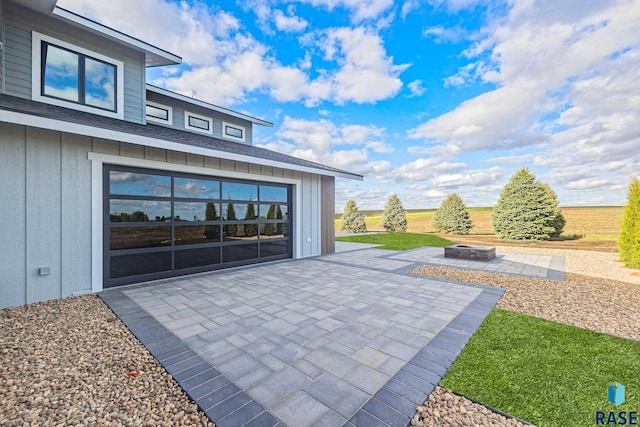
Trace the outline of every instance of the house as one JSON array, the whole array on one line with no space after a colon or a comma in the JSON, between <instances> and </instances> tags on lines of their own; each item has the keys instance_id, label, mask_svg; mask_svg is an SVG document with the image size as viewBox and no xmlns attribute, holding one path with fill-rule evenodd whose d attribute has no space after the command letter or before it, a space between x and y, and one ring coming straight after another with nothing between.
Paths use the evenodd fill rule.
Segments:
<instances>
[{"instance_id":1,"label":"house","mask_svg":"<svg viewBox=\"0 0 640 427\"><path fill-rule=\"evenodd\" d=\"M359 175L252 146L253 126L273 126L266 121L146 84L145 68L177 65L181 57L57 6L55 0L0 0L1 93L0 98L0 205L6 222L0 232L0 308L98 291L115 286L287 258L301 258L334 252L334 177L362 179Z\"/></svg>"}]
</instances>

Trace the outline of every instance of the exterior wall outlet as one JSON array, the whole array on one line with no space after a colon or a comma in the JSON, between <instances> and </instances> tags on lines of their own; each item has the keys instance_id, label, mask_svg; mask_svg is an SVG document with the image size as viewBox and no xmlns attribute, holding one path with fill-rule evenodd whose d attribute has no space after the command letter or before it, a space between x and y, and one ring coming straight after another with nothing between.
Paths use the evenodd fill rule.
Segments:
<instances>
[{"instance_id":1,"label":"exterior wall outlet","mask_svg":"<svg viewBox=\"0 0 640 427\"><path fill-rule=\"evenodd\" d=\"M41 276L49 275L50 273L50 267L48 266L44 267L40 267L38 270L38 274Z\"/></svg>"}]
</instances>

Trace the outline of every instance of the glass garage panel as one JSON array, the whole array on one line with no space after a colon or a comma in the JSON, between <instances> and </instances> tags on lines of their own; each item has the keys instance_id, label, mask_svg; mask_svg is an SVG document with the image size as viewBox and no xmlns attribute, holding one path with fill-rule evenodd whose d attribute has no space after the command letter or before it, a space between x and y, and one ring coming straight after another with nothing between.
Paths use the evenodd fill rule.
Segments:
<instances>
[{"instance_id":1,"label":"glass garage panel","mask_svg":"<svg viewBox=\"0 0 640 427\"><path fill-rule=\"evenodd\" d=\"M260 220L282 220L288 218L288 208L286 204L260 204Z\"/></svg>"},{"instance_id":2,"label":"glass garage panel","mask_svg":"<svg viewBox=\"0 0 640 427\"><path fill-rule=\"evenodd\" d=\"M254 184L249 184L233 182L222 182L222 200L254 201L258 200L258 186Z\"/></svg>"},{"instance_id":3,"label":"glass garage panel","mask_svg":"<svg viewBox=\"0 0 640 427\"><path fill-rule=\"evenodd\" d=\"M241 203L229 203L227 204L223 204L222 211L222 219L227 221L250 220L256 220L258 217L258 208L256 204L252 203L247 204Z\"/></svg>"},{"instance_id":4,"label":"glass garage panel","mask_svg":"<svg viewBox=\"0 0 640 427\"><path fill-rule=\"evenodd\" d=\"M286 203L288 200L288 191L287 187L282 187L270 186L260 185L260 200L263 202L281 202Z\"/></svg>"},{"instance_id":5,"label":"glass garage panel","mask_svg":"<svg viewBox=\"0 0 640 427\"><path fill-rule=\"evenodd\" d=\"M223 262L227 263L250 260L253 259L258 258L258 243L252 244L245 244L225 246L222 247L223 253Z\"/></svg>"},{"instance_id":6,"label":"glass garage panel","mask_svg":"<svg viewBox=\"0 0 640 427\"><path fill-rule=\"evenodd\" d=\"M110 250L150 248L166 246L171 246L171 226L151 226L149 227L124 227L112 228L110 233L109 246Z\"/></svg>"},{"instance_id":7,"label":"glass garage panel","mask_svg":"<svg viewBox=\"0 0 640 427\"><path fill-rule=\"evenodd\" d=\"M207 243L215 243L220 242L220 225L203 225L201 226L176 226L174 236L174 244L178 246Z\"/></svg>"},{"instance_id":8,"label":"glass garage panel","mask_svg":"<svg viewBox=\"0 0 640 427\"><path fill-rule=\"evenodd\" d=\"M220 199L220 185L219 181L206 180L191 178L176 177L174 180L174 196L177 197L191 198L208 199Z\"/></svg>"},{"instance_id":9,"label":"glass garage panel","mask_svg":"<svg viewBox=\"0 0 640 427\"><path fill-rule=\"evenodd\" d=\"M111 279L115 279L132 276L136 276L155 273L166 272L171 270L171 251L163 251L161 252L156 252L135 254L117 255L111 257L109 271Z\"/></svg>"},{"instance_id":10,"label":"glass garage panel","mask_svg":"<svg viewBox=\"0 0 640 427\"><path fill-rule=\"evenodd\" d=\"M171 220L171 201L131 200L123 200L113 199L110 201L109 218L110 222L163 222Z\"/></svg>"},{"instance_id":11,"label":"glass garage panel","mask_svg":"<svg viewBox=\"0 0 640 427\"><path fill-rule=\"evenodd\" d=\"M109 186L111 194L138 196L171 197L171 177L169 176L111 170L109 176Z\"/></svg>"},{"instance_id":12,"label":"glass garage panel","mask_svg":"<svg viewBox=\"0 0 640 427\"><path fill-rule=\"evenodd\" d=\"M184 250L179 250L175 251L175 269L181 269L216 265L220 263L220 247L212 247L210 248L203 248Z\"/></svg>"},{"instance_id":13,"label":"glass garage panel","mask_svg":"<svg viewBox=\"0 0 640 427\"><path fill-rule=\"evenodd\" d=\"M220 214L220 204L216 203L184 202L174 202L174 216L176 222L185 221L193 221L197 222L202 221L215 221L220 219L219 212Z\"/></svg>"},{"instance_id":14,"label":"glass garage panel","mask_svg":"<svg viewBox=\"0 0 640 427\"><path fill-rule=\"evenodd\" d=\"M289 241L276 241L274 242L262 242L260 245L260 257L267 257L283 255L288 254L289 250Z\"/></svg>"}]
</instances>

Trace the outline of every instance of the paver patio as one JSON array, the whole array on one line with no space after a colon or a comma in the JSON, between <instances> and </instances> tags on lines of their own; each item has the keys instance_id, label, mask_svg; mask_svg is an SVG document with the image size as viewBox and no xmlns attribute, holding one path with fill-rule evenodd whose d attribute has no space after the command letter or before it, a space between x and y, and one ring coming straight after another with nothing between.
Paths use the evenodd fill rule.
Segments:
<instances>
[{"instance_id":1,"label":"paver patio","mask_svg":"<svg viewBox=\"0 0 640 427\"><path fill-rule=\"evenodd\" d=\"M262 425L315 426L407 426L417 404L422 404L502 294L502 290L407 275L407 270L425 262L413 260L418 251L396 252L377 248L307 259L257 265L107 290L99 295L105 301L218 426Z\"/></svg>"}]
</instances>

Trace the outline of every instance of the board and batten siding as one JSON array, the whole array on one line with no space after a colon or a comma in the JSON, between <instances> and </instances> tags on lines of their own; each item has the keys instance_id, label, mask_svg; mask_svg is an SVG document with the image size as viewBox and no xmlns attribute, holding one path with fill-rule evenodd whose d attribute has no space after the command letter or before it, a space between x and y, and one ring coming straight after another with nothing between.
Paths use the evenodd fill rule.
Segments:
<instances>
[{"instance_id":1,"label":"board and batten siding","mask_svg":"<svg viewBox=\"0 0 640 427\"><path fill-rule=\"evenodd\" d=\"M192 132L201 135L207 134L185 129L185 111L211 118L213 121L212 137L225 139L222 133L223 132L222 125L223 121L230 124L240 126L245 129L245 141L241 142L236 140L228 139L241 144L252 145L252 122L211 110L208 110L196 105L191 105L176 99L170 98L148 90L145 98L149 101L168 106L172 108L173 122L170 127L185 131ZM154 122L152 124L164 125L162 123Z\"/></svg>"},{"instance_id":2,"label":"board and batten siding","mask_svg":"<svg viewBox=\"0 0 640 427\"><path fill-rule=\"evenodd\" d=\"M3 2L4 28L4 49L3 90L6 94L28 99L32 99L32 31L36 31L97 53L122 61L124 65L124 120L142 124L145 117L145 78L146 71L144 54L117 44L109 42L95 35L72 26L57 19L40 14L10 2Z\"/></svg>"},{"instance_id":3,"label":"board and batten siding","mask_svg":"<svg viewBox=\"0 0 640 427\"><path fill-rule=\"evenodd\" d=\"M0 308L37 302L90 291L91 271L91 244L90 165L87 159L87 153L91 147L91 138L65 134L59 132L2 123L0 129L0 205L5 213L5 224L0 230L0 253L5 267L0 270ZM40 267L50 267L48 275L39 275Z\"/></svg>"},{"instance_id":4,"label":"board and batten siding","mask_svg":"<svg viewBox=\"0 0 640 427\"><path fill-rule=\"evenodd\" d=\"M92 291L92 200L92 163L89 152L116 156L132 166L137 166L136 162L149 161L158 168L164 163L202 168L200 173L223 177L227 171L237 174L247 174L247 179L297 180L299 184L294 185L293 199L294 256L299 258L320 255L322 251L321 232L321 176L290 170L179 152L6 123L0 123L0 206L4 214L5 222L0 230L0 255L3 267L0 271L0 309L78 294L88 293ZM50 274L39 275L40 267L50 267Z\"/></svg>"}]
</instances>

